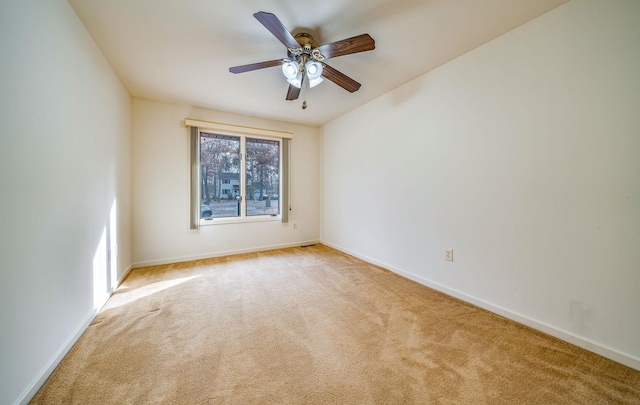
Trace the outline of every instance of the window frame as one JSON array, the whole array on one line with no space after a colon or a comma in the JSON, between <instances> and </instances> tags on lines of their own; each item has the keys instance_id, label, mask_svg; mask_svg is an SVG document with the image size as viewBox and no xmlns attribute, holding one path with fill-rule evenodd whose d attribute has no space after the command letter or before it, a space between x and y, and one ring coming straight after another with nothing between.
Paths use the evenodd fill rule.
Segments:
<instances>
[{"instance_id":1,"label":"window frame","mask_svg":"<svg viewBox=\"0 0 640 405\"><path fill-rule=\"evenodd\" d=\"M197 183L197 213L196 211L198 225L203 226L244 223L261 222L283 222L284 203L282 198L284 182L283 165L283 153L284 145L283 138L279 137L271 137L260 134L227 132L215 129L201 128L197 128L197 158L195 164L199 180ZM241 199L240 204L240 216L213 218L201 218L201 189L202 185L200 180L201 166L200 145L202 134L224 135L236 137L240 138L240 195ZM247 138L258 139L262 139L278 142L279 155L278 162L278 214L256 215L247 216L247 203L248 201L246 193L247 189L246 168L247 163L246 158L246 148ZM191 210L195 209L194 205Z\"/></svg>"}]
</instances>

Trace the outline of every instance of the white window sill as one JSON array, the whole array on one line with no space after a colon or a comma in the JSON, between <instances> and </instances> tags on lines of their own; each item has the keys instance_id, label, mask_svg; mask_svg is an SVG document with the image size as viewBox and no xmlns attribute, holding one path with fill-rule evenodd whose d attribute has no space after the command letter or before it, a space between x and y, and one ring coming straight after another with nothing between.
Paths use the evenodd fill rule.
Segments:
<instances>
[{"instance_id":1,"label":"white window sill","mask_svg":"<svg viewBox=\"0 0 640 405\"><path fill-rule=\"evenodd\" d=\"M235 217L227 218L217 218L209 220L200 219L200 226L220 225L227 224L249 223L262 222L282 222L282 215L270 216L260 216L239 218Z\"/></svg>"}]
</instances>

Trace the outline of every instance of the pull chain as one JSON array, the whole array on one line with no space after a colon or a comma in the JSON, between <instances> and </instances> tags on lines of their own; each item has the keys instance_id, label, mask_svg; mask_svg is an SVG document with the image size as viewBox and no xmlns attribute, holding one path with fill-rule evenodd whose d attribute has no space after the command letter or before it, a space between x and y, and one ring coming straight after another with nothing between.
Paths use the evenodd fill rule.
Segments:
<instances>
[{"instance_id":1,"label":"pull chain","mask_svg":"<svg viewBox=\"0 0 640 405\"><path fill-rule=\"evenodd\" d=\"M302 88L301 90L303 102L302 103L302 108L303 110L307 108L307 102L305 98L306 94L306 82L304 79L302 82Z\"/></svg>"}]
</instances>

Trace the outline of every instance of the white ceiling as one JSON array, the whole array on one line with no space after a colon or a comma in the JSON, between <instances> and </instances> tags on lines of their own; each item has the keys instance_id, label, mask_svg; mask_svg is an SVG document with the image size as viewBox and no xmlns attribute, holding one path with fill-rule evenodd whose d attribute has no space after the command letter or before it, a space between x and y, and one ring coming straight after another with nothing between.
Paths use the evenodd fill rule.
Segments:
<instances>
[{"instance_id":1,"label":"white ceiling","mask_svg":"<svg viewBox=\"0 0 640 405\"><path fill-rule=\"evenodd\" d=\"M132 96L179 103L223 111L293 122L320 125L340 116L397 87L446 63L566 2L568 0L325 0L314 3L288 0L104 0L68 0ZM291 33L309 32L321 45L365 33L370 34L376 42L376 50L326 60L328 64L363 84L359 91L351 94L328 80L313 89L305 89L297 101L285 101L288 84L277 67L239 74L229 74L228 67L287 57L285 47L251 15L259 10L274 13ZM300 109L304 98L308 104L307 110Z\"/></svg>"}]
</instances>

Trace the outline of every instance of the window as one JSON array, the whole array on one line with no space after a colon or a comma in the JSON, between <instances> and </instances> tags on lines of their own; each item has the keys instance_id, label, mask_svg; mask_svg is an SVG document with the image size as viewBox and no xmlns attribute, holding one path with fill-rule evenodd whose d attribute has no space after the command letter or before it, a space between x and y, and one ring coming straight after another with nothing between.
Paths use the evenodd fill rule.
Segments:
<instances>
[{"instance_id":1,"label":"window","mask_svg":"<svg viewBox=\"0 0 640 405\"><path fill-rule=\"evenodd\" d=\"M280 212L279 200L280 180L280 141L255 138L246 138L246 162L245 166L246 190L246 196L253 196L253 201L247 201L246 212L247 216L268 215L278 215Z\"/></svg>"},{"instance_id":2,"label":"window","mask_svg":"<svg viewBox=\"0 0 640 405\"><path fill-rule=\"evenodd\" d=\"M293 132L185 118L185 126L189 128L190 140L190 229L195 230L202 224L218 224L238 222L271 221L278 220L288 224L291 208L290 202L289 161Z\"/></svg>"},{"instance_id":3,"label":"window","mask_svg":"<svg viewBox=\"0 0 640 405\"><path fill-rule=\"evenodd\" d=\"M282 140L240 135L229 135L207 132L203 130L199 132L199 198L201 223L228 222L233 219L244 220L279 219L282 210L280 201L281 185Z\"/></svg>"}]
</instances>

